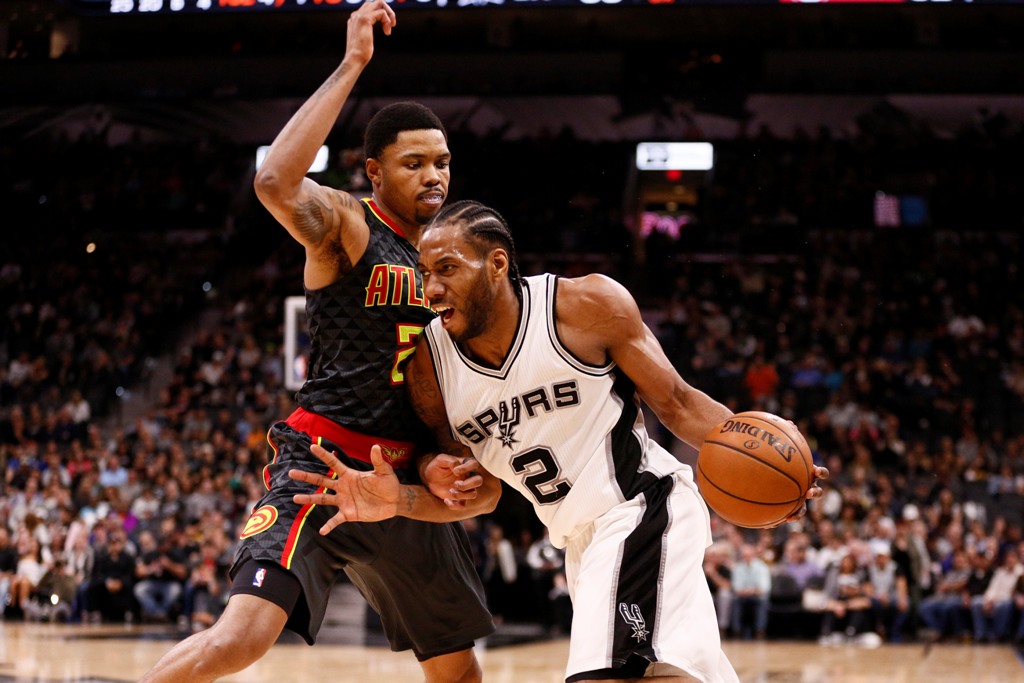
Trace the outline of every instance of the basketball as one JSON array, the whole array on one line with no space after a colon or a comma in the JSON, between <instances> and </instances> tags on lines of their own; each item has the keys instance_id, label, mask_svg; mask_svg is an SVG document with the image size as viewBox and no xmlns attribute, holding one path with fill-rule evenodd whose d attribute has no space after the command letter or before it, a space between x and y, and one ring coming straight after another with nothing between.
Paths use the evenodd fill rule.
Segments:
<instances>
[{"instance_id":1,"label":"basketball","mask_svg":"<svg viewBox=\"0 0 1024 683\"><path fill-rule=\"evenodd\" d=\"M698 454L696 480L701 493L711 509L728 522L745 528L764 528L776 526L799 509L814 481L813 459L807 442L794 425L782 418L767 412L749 411L736 414L715 427L707 434Z\"/></svg>"}]
</instances>

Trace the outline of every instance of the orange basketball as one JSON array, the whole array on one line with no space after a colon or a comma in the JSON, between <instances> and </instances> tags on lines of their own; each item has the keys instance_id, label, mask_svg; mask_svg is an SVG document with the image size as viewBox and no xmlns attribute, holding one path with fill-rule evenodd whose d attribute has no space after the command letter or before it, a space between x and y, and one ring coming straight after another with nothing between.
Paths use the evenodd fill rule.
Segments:
<instances>
[{"instance_id":1,"label":"orange basketball","mask_svg":"<svg viewBox=\"0 0 1024 683\"><path fill-rule=\"evenodd\" d=\"M749 528L773 527L798 510L804 501L806 493L814 481L813 459L808 444L797 428L787 420L766 412L750 411L734 415L715 427L707 434L698 454L696 480L702 494L711 509L725 520L738 526Z\"/></svg>"}]
</instances>

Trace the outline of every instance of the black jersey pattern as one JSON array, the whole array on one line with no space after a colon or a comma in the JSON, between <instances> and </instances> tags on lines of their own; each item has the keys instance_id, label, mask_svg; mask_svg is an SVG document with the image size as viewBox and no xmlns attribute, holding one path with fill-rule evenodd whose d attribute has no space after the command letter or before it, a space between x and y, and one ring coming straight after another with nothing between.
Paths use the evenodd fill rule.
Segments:
<instances>
[{"instance_id":1,"label":"black jersey pattern","mask_svg":"<svg viewBox=\"0 0 1024 683\"><path fill-rule=\"evenodd\" d=\"M434 316L424 299L420 274L416 268L418 253L412 245L379 217L371 200L362 200L370 235L365 253L352 270L337 281L321 289L306 291L306 312L311 342L307 380L295 396L300 406L352 430L397 440L413 441L422 435L422 429L407 398L397 364L414 346L416 336Z\"/></svg>"}]
</instances>

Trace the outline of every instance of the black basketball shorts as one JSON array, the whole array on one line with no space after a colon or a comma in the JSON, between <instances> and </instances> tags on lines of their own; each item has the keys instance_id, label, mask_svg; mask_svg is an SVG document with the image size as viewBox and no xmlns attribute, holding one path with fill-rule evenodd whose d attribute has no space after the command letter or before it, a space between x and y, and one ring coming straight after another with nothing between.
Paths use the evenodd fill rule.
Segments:
<instances>
[{"instance_id":1,"label":"black basketball shorts","mask_svg":"<svg viewBox=\"0 0 1024 683\"><path fill-rule=\"evenodd\" d=\"M257 504L243 532L231 572L233 578L249 557L259 563L273 561L296 576L302 590L286 626L313 644L325 614L327 600L340 571L344 571L378 614L393 651L412 649L422 659L463 649L494 631L493 622L487 610L483 588L473 564L469 542L461 523L436 524L400 518L372 523L344 523L325 537L318 529L337 511L331 507L294 504L292 496L316 491L313 486L289 478L289 469L301 469L326 474L329 469L310 452L313 437L280 421L272 427L267 437L273 452L264 478L270 488ZM348 466L365 471L372 466L349 456L333 442L318 436L320 446L337 454ZM254 593L250 586L242 592Z\"/></svg>"}]
</instances>

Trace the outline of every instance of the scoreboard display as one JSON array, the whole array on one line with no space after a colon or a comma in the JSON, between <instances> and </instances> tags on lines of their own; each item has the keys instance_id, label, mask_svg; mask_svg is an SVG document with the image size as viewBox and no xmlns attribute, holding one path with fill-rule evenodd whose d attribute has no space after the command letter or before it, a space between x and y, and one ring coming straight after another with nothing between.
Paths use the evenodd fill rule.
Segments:
<instances>
[{"instance_id":1,"label":"scoreboard display","mask_svg":"<svg viewBox=\"0 0 1024 683\"><path fill-rule=\"evenodd\" d=\"M96 15L203 13L233 13L308 10L350 9L362 4L363 0L63 0L75 12ZM663 6L750 4L767 5L790 4L879 4L883 3L912 5L995 4L1015 4L1023 0L388 0L389 4L406 8L538 7Z\"/></svg>"}]
</instances>

